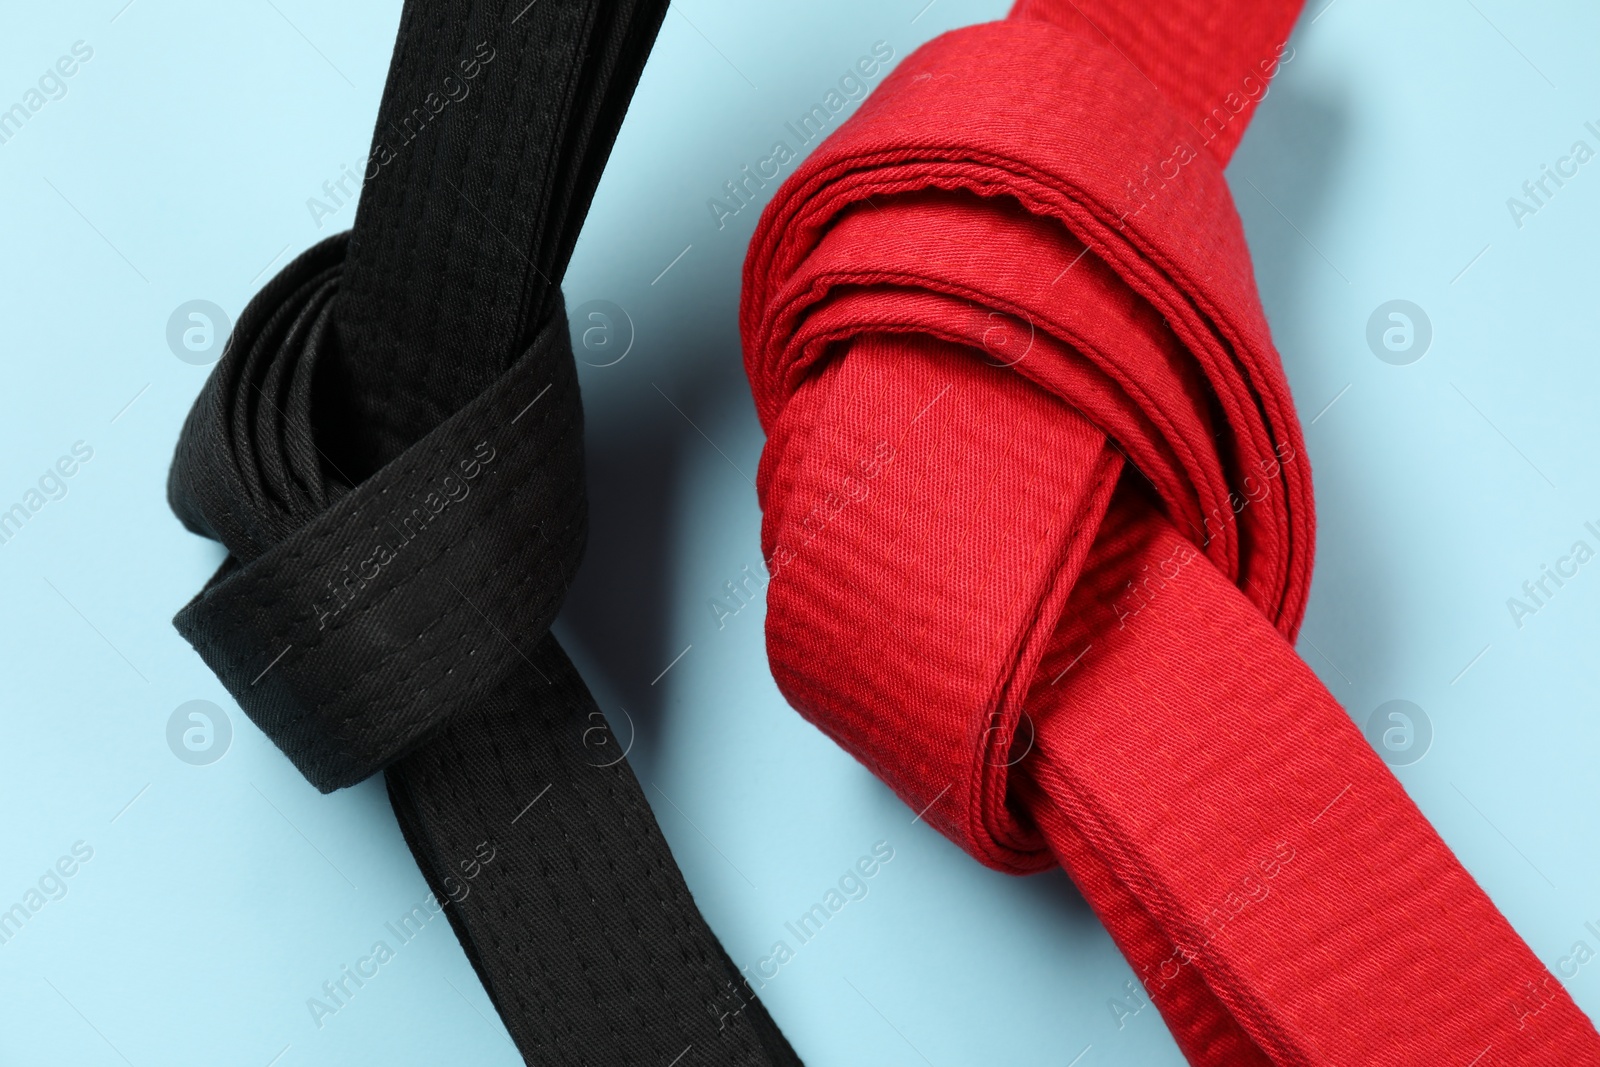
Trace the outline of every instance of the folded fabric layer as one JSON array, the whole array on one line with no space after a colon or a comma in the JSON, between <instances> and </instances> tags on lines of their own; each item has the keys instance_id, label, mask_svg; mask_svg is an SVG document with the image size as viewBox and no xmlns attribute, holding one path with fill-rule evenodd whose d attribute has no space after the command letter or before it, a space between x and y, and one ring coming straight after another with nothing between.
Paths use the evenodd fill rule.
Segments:
<instances>
[{"instance_id":1,"label":"folded fabric layer","mask_svg":"<svg viewBox=\"0 0 1600 1067\"><path fill-rule=\"evenodd\" d=\"M175 622L247 712L319 790L342 788L382 771L405 839L524 1058L530 1063L794 1065L800 1063L701 917L605 718L549 630L582 554L585 532L581 403L559 283L622 117L666 9L665 0L407 1L352 232L325 240L292 262L249 303L185 425L168 485L172 506L190 529L223 542L230 558Z\"/></svg>"},{"instance_id":2,"label":"folded fabric layer","mask_svg":"<svg viewBox=\"0 0 1600 1067\"><path fill-rule=\"evenodd\" d=\"M741 324L751 385L769 438L758 481L769 572L767 643L775 680L792 704L886 781L915 811L987 865L1018 873L1064 865L1125 953L1192 1064L1600 1064L1600 1036L1461 866L1292 647L1309 591L1315 525L1309 471L1290 395L1259 303L1245 240L1221 170L1277 66L1298 5L1277 0L1193 0L1158 10L1120 0L1022 2L1007 21L948 33L918 50L782 185L760 221L746 265Z\"/></svg>"}]
</instances>

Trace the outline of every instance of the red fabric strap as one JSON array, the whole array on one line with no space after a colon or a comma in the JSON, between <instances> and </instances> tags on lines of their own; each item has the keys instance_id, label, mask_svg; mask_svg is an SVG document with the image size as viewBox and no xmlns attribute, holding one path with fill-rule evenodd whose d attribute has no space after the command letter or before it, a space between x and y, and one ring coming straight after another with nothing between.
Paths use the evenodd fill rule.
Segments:
<instances>
[{"instance_id":1,"label":"red fabric strap","mask_svg":"<svg viewBox=\"0 0 1600 1067\"><path fill-rule=\"evenodd\" d=\"M1298 5L1270 0L1186 0L1157 12L1124 0L1023 0L1007 21L948 33L916 51L780 189L758 227L746 266L741 322L749 377L769 440L758 479L769 571L768 648L775 679L792 704L866 764L929 822L987 865L1018 873L1064 865L1127 956L1194 1065L1600 1065L1596 1031L1460 865L1292 646L1309 590L1314 530L1310 476L1291 399L1259 302L1245 242L1221 169L1278 63Z\"/></svg>"}]
</instances>

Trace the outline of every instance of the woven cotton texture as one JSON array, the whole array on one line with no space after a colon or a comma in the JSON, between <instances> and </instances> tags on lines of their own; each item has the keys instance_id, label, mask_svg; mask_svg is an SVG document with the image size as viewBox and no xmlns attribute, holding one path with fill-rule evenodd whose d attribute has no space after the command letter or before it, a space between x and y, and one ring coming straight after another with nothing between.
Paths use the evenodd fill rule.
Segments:
<instances>
[{"instance_id":1,"label":"woven cotton texture","mask_svg":"<svg viewBox=\"0 0 1600 1067\"><path fill-rule=\"evenodd\" d=\"M1018 874L1063 865L1111 932L1191 1063L1199 1065L1564 1065L1600 1063L1595 1030L1457 861L1292 646L1309 591L1315 526L1309 468L1291 397L1259 302L1246 243L1221 170L1286 51L1298 4L1279 0L1024 0L1006 21L947 33L912 54L780 188L762 217L746 263L741 322L748 375L768 437L758 482L769 572L767 643L774 677L791 703L888 783L915 812L985 864Z\"/></svg>"},{"instance_id":2,"label":"woven cotton texture","mask_svg":"<svg viewBox=\"0 0 1600 1067\"><path fill-rule=\"evenodd\" d=\"M791 1067L799 1062L698 912L641 790L588 690L549 631L582 555L586 530L581 403L559 283L624 112L666 9L665 0L407 0L352 232L325 240L292 262L250 302L183 429L168 492L186 526L227 545L228 562L174 621L247 712L316 787L329 792L383 771L399 824L427 881L524 1058L531 1064L662 1066L669 1063Z\"/></svg>"}]
</instances>

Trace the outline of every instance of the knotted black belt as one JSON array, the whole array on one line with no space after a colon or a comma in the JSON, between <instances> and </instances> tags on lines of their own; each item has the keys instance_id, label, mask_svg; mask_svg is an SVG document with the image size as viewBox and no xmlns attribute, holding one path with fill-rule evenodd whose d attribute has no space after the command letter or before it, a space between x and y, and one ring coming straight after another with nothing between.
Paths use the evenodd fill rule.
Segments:
<instances>
[{"instance_id":1,"label":"knotted black belt","mask_svg":"<svg viewBox=\"0 0 1600 1067\"><path fill-rule=\"evenodd\" d=\"M224 543L231 557L174 621L250 716L319 790L332 791L382 771L407 842L526 1061L544 1064L799 1064L699 914L637 783L582 681L548 630L581 558L585 529L581 404L559 282L666 6L665 0L406 0L353 232L322 241L290 264L251 301L183 428L169 482L170 503L188 528Z\"/></svg>"}]
</instances>

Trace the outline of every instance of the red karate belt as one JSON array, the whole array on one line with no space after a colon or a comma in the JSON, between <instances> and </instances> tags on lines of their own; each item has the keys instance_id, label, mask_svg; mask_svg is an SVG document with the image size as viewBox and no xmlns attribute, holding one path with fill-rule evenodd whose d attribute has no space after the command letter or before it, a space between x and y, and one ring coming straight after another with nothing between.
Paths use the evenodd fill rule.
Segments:
<instances>
[{"instance_id":1,"label":"red karate belt","mask_svg":"<svg viewBox=\"0 0 1600 1067\"><path fill-rule=\"evenodd\" d=\"M918 50L778 189L755 234L745 270L741 326L749 378L769 440L760 466L770 665L784 695L956 843L989 866L1019 874L1063 865L1119 944L1193 1065L1600 1065L1595 1029L1478 887L1293 647L1311 580L1315 514L1303 442L1222 168L1286 51L1296 0L1022 0L1006 21L949 32Z\"/></svg>"}]
</instances>

